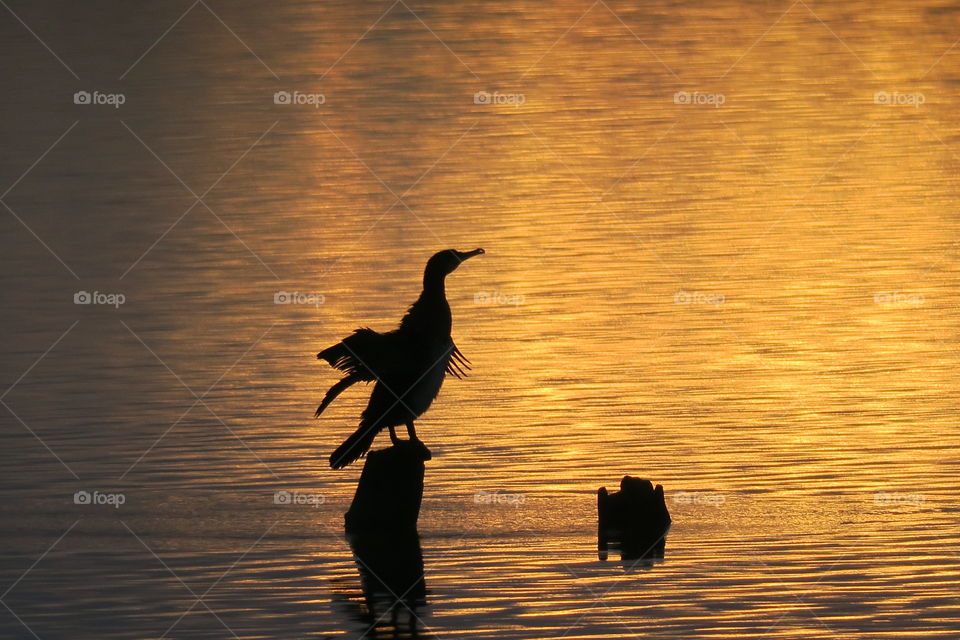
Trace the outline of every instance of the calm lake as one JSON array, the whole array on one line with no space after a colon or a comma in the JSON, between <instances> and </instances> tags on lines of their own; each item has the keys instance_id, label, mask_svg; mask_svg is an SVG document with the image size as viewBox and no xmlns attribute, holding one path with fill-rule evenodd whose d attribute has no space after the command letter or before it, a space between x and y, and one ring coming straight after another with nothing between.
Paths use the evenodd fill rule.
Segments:
<instances>
[{"instance_id":1,"label":"calm lake","mask_svg":"<svg viewBox=\"0 0 960 640\"><path fill-rule=\"evenodd\" d=\"M960 441L958 437L960 150L960 5L945 1L806 1L346 2L188 0L151 3L6 0L0 15L3 90L0 165L0 354L0 636L7 638L777 638L955 638L960 628ZM424 263L438 249L486 249L447 279L454 338L474 368L466 380L449 379L417 431L432 450L419 526L425 593L414 617L391 621L369 597L342 525L362 464L330 471L326 457L354 429L370 388L355 385L316 421L312 412L338 374L314 355L360 326L391 330L419 293ZM596 557L596 489L616 487L625 473L663 484L674 521L662 560L639 563Z\"/></svg>"}]
</instances>

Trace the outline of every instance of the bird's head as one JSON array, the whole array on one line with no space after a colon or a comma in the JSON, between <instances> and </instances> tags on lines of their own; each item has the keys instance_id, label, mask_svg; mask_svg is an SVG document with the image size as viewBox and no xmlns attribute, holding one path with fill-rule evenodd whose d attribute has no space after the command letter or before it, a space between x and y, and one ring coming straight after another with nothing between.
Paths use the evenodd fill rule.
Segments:
<instances>
[{"instance_id":1,"label":"bird's head","mask_svg":"<svg viewBox=\"0 0 960 640\"><path fill-rule=\"evenodd\" d=\"M425 275L428 274L444 277L457 269L462 262L474 256L485 253L481 247L471 251L463 252L451 249L441 251L433 255L428 261L425 271Z\"/></svg>"}]
</instances>

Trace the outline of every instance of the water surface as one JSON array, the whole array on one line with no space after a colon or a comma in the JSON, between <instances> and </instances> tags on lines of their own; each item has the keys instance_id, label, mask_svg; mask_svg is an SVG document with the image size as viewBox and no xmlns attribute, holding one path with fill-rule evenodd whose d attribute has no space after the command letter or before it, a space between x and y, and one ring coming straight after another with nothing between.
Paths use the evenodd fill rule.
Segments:
<instances>
[{"instance_id":1,"label":"water surface","mask_svg":"<svg viewBox=\"0 0 960 640\"><path fill-rule=\"evenodd\" d=\"M325 388L337 379L312 356L359 325L389 330L418 293L423 264L436 249L487 249L448 279L455 340L475 367L468 380L451 380L417 429L433 450L420 529L427 595L415 621L422 634L443 638L628 637L949 638L960 624L957 403L957 176L960 140L956 103L959 10L945 2L791 2L501 3L183 3L130 7L126 3L10 2L0 33L5 60L0 183L4 191L1 349L4 354L2 432L2 636L20 638L359 637L371 627L356 562L340 528L360 467L330 472L325 457L353 428L367 395L352 388L317 422L310 417ZM594 492L629 472L664 484L674 521L663 561L638 565L596 559ZM73 104L76 91L124 94L123 106ZM122 506L73 504L76 491L123 494ZM78 291L124 295L122 306L73 304ZM323 104L276 104L275 92L323 96ZM276 491L300 492L323 504L274 504ZM503 505L477 503L478 491L514 494ZM274 304L278 292L296 293L299 304Z\"/></svg>"}]
</instances>

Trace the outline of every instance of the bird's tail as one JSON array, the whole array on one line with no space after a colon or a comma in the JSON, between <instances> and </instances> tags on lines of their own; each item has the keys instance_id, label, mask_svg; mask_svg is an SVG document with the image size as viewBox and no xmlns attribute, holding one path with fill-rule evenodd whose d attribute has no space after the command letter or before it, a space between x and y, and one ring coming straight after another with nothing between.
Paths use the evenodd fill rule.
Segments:
<instances>
[{"instance_id":1,"label":"bird's tail","mask_svg":"<svg viewBox=\"0 0 960 640\"><path fill-rule=\"evenodd\" d=\"M336 469L340 469L355 461L366 454L372 445L373 441L379 430L376 426L363 424L343 442L330 456L329 461L331 468Z\"/></svg>"},{"instance_id":2,"label":"bird's tail","mask_svg":"<svg viewBox=\"0 0 960 640\"><path fill-rule=\"evenodd\" d=\"M357 376L350 375L342 379L335 384L328 390L316 411L314 417L318 418L328 405L341 393L347 388L360 380Z\"/></svg>"}]
</instances>

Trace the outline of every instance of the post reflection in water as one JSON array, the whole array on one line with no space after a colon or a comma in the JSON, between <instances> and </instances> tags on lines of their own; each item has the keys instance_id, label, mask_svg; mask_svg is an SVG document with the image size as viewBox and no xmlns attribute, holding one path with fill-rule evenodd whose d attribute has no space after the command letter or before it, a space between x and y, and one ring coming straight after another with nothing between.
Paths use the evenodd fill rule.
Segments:
<instances>
[{"instance_id":1,"label":"post reflection in water","mask_svg":"<svg viewBox=\"0 0 960 640\"><path fill-rule=\"evenodd\" d=\"M655 540L638 540L627 538L608 540L603 540L598 551L598 558L603 561L608 560L608 549L619 550L621 564L625 572L629 573L639 569L650 569L665 559L666 533Z\"/></svg>"},{"instance_id":2,"label":"post reflection in water","mask_svg":"<svg viewBox=\"0 0 960 640\"><path fill-rule=\"evenodd\" d=\"M658 562L664 560L667 535L669 531L669 524L666 530L646 532L640 535L632 535L626 532L618 532L608 533L599 528L598 533L598 560L607 561L611 549L619 554L622 565L628 573L637 568L651 568Z\"/></svg>"},{"instance_id":3,"label":"post reflection in water","mask_svg":"<svg viewBox=\"0 0 960 640\"><path fill-rule=\"evenodd\" d=\"M395 532L388 535L381 533L353 533L346 536L354 555L359 575L359 592L348 588L341 593L350 617L362 625L362 638L432 638L422 619L427 603L423 556L418 533L414 532Z\"/></svg>"}]
</instances>

